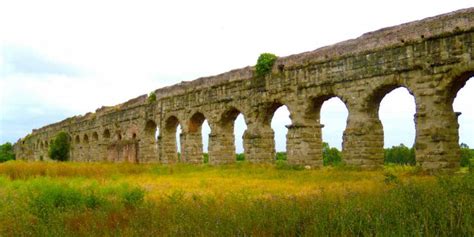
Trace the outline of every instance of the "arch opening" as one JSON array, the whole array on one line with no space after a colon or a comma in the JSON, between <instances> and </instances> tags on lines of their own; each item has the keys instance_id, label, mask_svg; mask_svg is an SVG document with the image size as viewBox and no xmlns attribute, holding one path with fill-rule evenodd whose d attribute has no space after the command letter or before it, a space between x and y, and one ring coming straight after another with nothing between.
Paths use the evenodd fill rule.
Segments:
<instances>
[{"instance_id":1,"label":"arch opening","mask_svg":"<svg viewBox=\"0 0 474 237\"><path fill-rule=\"evenodd\" d=\"M156 123L152 120L148 120L146 123L145 128L145 133L146 139L150 142L156 142L158 131L158 127ZM134 133L135 137L136 139L136 133Z\"/></svg>"},{"instance_id":2,"label":"arch opening","mask_svg":"<svg viewBox=\"0 0 474 237\"><path fill-rule=\"evenodd\" d=\"M86 144L90 143L89 142L89 139L87 134L85 134L83 138L83 142Z\"/></svg>"},{"instance_id":3,"label":"arch opening","mask_svg":"<svg viewBox=\"0 0 474 237\"><path fill-rule=\"evenodd\" d=\"M452 104L453 110L456 114L459 127L458 130L458 134L459 138L458 142L460 145L461 151L460 164L463 168L469 166L469 160L474 158L474 138L472 135L474 132L474 111L472 108L472 103L474 100L474 80L471 78L474 78L474 72L463 77L459 78L457 83L455 84L452 96Z\"/></svg>"},{"instance_id":4,"label":"arch opening","mask_svg":"<svg viewBox=\"0 0 474 237\"><path fill-rule=\"evenodd\" d=\"M188 158L193 159L198 159L198 161L192 161L195 162L202 163L206 163L209 161L208 150L208 141L210 132L210 128L208 123L203 113L197 112L191 118L188 122L188 137L187 137L190 141L187 145L190 147L188 152L191 157ZM190 158L195 155L197 157Z\"/></svg>"},{"instance_id":5,"label":"arch opening","mask_svg":"<svg viewBox=\"0 0 474 237\"><path fill-rule=\"evenodd\" d=\"M416 106L414 97L406 87L394 86L392 87L388 87L379 94L375 105L377 106L378 112L378 116L382 123L384 139L384 163L391 163L409 165L415 165L416 161L414 147L413 149L416 131L414 117L416 113Z\"/></svg>"},{"instance_id":6,"label":"arch opening","mask_svg":"<svg viewBox=\"0 0 474 237\"><path fill-rule=\"evenodd\" d=\"M93 137L93 141L98 141L99 139L98 133L97 132L93 132L92 139Z\"/></svg>"},{"instance_id":7,"label":"arch opening","mask_svg":"<svg viewBox=\"0 0 474 237\"><path fill-rule=\"evenodd\" d=\"M103 137L106 139L109 139L111 135L110 132L110 130L109 129L105 129L103 133Z\"/></svg>"},{"instance_id":8,"label":"arch opening","mask_svg":"<svg viewBox=\"0 0 474 237\"><path fill-rule=\"evenodd\" d=\"M80 144L80 139L79 135L76 135L75 142L76 144Z\"/></svg>"},{"instance_id":9,"label":"arch opening","mask_svg":"<svg viewBox=\"0 0 474 237\"><path fill-rule=\"evenodd\" d=\"M339 164L342 160L342 152L343 134L346 128L348 116L348 110L346 105L340 98L336 96L327 97L322 101L316 116L319 121L321 125L322 152L323 158L323 165L335 165Z\"/></svg>"},{"instance_id":10,"label":"arch opening","mask_svg":"<svg viewBox=\"0 0 474 237\"><path fill-rule=\"evenodd\" d=\"M121 141L122 140L122 136L121 131L116 131L116 139L117 141Z\"/></svg>"},{"instance_id":11,"label":"arch opening","mask_svg":"<svg viewBox=\"0 0 474 237\"><path fill-rule=\"evenodd\" d=\"M180 160L181 152L181 126L179 121L176 116L172 116L165 120L163 128L160 133L161 144L161 151L162 149L161 157L164 162L173 163Z\"/></svg>"},{"instance_id":12,"label":"arch opening","mask_svg":"<svg viewBox=\"0 0 474 237\"><path fill-rule=\"evenodd\" d=\"M290 112L287 106L279 103L275 103L270 107L268 112L271 116L271 120L266 120L264 124L269 124L273 132L273 143L274 141L273 150L275 151L275 155L274 160L287 160L287 154L286 156L287 146L287 140L288 128L287 126L292 124L290 116Z\"/></svg>"},{"instance_id":13,"label":"arch opening","mask_svg":"<svg viewBox=\"0 0 474 237\"><path fill-rule=\"evenodd\" d=\"M221 119L221 126L225 134L232 134L232 141L229 145L233 147L233 152L232 157L235 157L235 161L241 161L245 160L244 149L244 144L243 137L246 130L247 126L244 115L239 110L235 108L230 108L232 109L226 111L223 115Z\"/></svg>"}]
</instances>

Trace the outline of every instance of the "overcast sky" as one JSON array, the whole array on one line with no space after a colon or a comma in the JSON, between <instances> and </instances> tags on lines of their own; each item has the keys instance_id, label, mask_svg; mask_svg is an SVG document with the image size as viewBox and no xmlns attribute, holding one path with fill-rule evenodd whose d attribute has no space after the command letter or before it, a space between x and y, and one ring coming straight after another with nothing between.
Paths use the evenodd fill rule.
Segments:
<instances>
[{"instance_id":1,"label":"overcast sky","mask_svg":"<svg viewBox=\"0 0 474 237\"><path fill-rule=\"evenodd\" d=\"M103 105L114 105L161 87L204 76L212 75L255 64L258 55L263 52L270 52L282 56L304 52L359 36L364 33L382 28L473 6L472 0L451 0L343 1L339 0L323 1L250 1L246 0L232 1L179 1L52 1L48 0L36 1L6 0L0 2L0 143L8 141L13 142L31 132L31 129L62 120L67 117L93 111ZM414 101L403 88L387 96L382 103L381 115L386 136L385 147L402 143L412 146L414 137ZM347 113L343 104L335 100L324 104L322 121L326 126L323 131L323 138L333 146L340 147L342 132L345 126ZM473 133L474 115L467 102L474 100L474 86L462 90L456 101L455 110L463 112L461 116L461 141L474 147L474 140L466 134ZM281 109L272 123L277 133L277 150L284 150L284 124L290 124L286 111ZM244 125L236 125L237 129L244 130Z\"/></svg>"}]
</instances>

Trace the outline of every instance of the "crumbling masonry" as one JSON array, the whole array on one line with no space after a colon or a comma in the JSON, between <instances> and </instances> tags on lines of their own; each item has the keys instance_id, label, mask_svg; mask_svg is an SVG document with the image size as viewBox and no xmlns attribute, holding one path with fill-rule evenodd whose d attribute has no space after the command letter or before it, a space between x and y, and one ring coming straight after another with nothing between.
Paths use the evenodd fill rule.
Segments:
<instances>
[{"instance_id":1,"label":"crumbling masonry","mask_svg":"<svg viewBox=\"0 0 474 237\"><path fill-rule=\"evenodd\" d=\"M175 134L178 124L184 129L180 136L182 152L179 162L192 163L202 163L201 125L206 118L212 130L209 136L209 163L214 164L225 164L235 162L235 150L233 130L234 121L241 112L244 116L248 128L243 135L245 156L248 161L258 163L273 161L275 152L273 134L270 124L274 112L279 106L286 105L290 111L292 124L288 126L287 143L288 163L315 166L322 166L322 144L319 114L323 102L333 97L339 97L345 104L349 113L343 137L343 159L347 164L369 168L380 166L383 162L383 128L378 116L378 108L383 97L392 90L399 87L407 88L415 98L416 112L414 119L416 126L415 146L417 163L427 170L453 170L459 165L460 154L457 118L459 114L453 111L452 104L457 93L474 73L473 52L474 27L474 7L365 34L360 37L305 53L279 58L270 73L264 78L256 78L253 67L242 68L218 75L199 79L156 90L156 101L148 102L146 94L119 105L111 107L104 107L83 116L77 116L37 129L15 144L17 158L28 160L48 159L48 145L58 132L65 131L71 138L71 161L103 161L145 163L155 162L164 163L178 163ZM155 130L159 128L159 136L155 137Z\"/></svg>"}]
</instances>

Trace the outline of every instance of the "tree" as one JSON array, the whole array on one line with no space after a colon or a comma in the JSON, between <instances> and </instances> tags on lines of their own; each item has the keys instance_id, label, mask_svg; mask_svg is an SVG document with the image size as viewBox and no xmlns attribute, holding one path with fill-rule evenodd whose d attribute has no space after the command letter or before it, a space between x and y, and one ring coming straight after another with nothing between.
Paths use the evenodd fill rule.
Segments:
<instances>
[{"instance_id":1,"label":"tree","mask_svg":"<svg viewBox=\"0 0 474 237\"><path fill-rule=\"evenodd\" d=\"M405 144L401 144L398 146L392 146L392 148L385 149L384 156L384 163L391 163L409 165L414 165L416 164L415 153L413 148L409 148L404 145Z\"/></svg>"},{"instance_id":2,"label":"tree","mask_svg":"<svg viewBox=\"0 0 474 237\"><path fill-rule=\"evenodd\" d=\"M0 163L3 162L10 160L14 160L15 158L15 156L12 144L8 142L3 144L0 147Z\"/></svg>"},{"instance_id":3,"label":"tree","mask_svg":"<svg viewBox=\"0 0 474 237\"><path fill-rule=\"evenodd\" d=\"M67 161L69 158L70 142L70 138L68 134L64 132L61 132L56 135L55 139L51 142L48 153L50 158L54 160L63 161Z\"/></svg>"},{"instance_id":4,"label":"tree","mask_svg":"<svg viewBox=\"0 0 474 237\"><path fill-rule=\"evenodd\" d=\"M324 142L323 145L323 165L327 166L328 165L336 165L340 163L341 161L341 153L337 148L333 147L331 148L328 143Z\"/></svg>"}]
</instances>

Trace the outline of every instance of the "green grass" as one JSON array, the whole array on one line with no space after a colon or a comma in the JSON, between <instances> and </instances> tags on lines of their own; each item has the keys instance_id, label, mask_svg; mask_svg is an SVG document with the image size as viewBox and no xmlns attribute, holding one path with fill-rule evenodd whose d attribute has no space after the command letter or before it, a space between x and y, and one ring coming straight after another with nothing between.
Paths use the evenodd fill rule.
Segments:
<instances>
[{"instance_id":1,"label":"green grass","mask_svg":"<svg viewBox=\"0 0 474 237\"><path fill-rule=\"evenodd\" d=\"M206 165L193 166L189 165L164 166L160 165L52 163L28 163L15 161L0 164L0 236L236 236L367 236L474 236L474 174L466 172L450 176L426 176L413 167L391 165L377 171L361 171L345 167L328 167L317 170L301 170L275 165L252 165L245 162L217 167Z\"/></svg>"}]
</instances>

